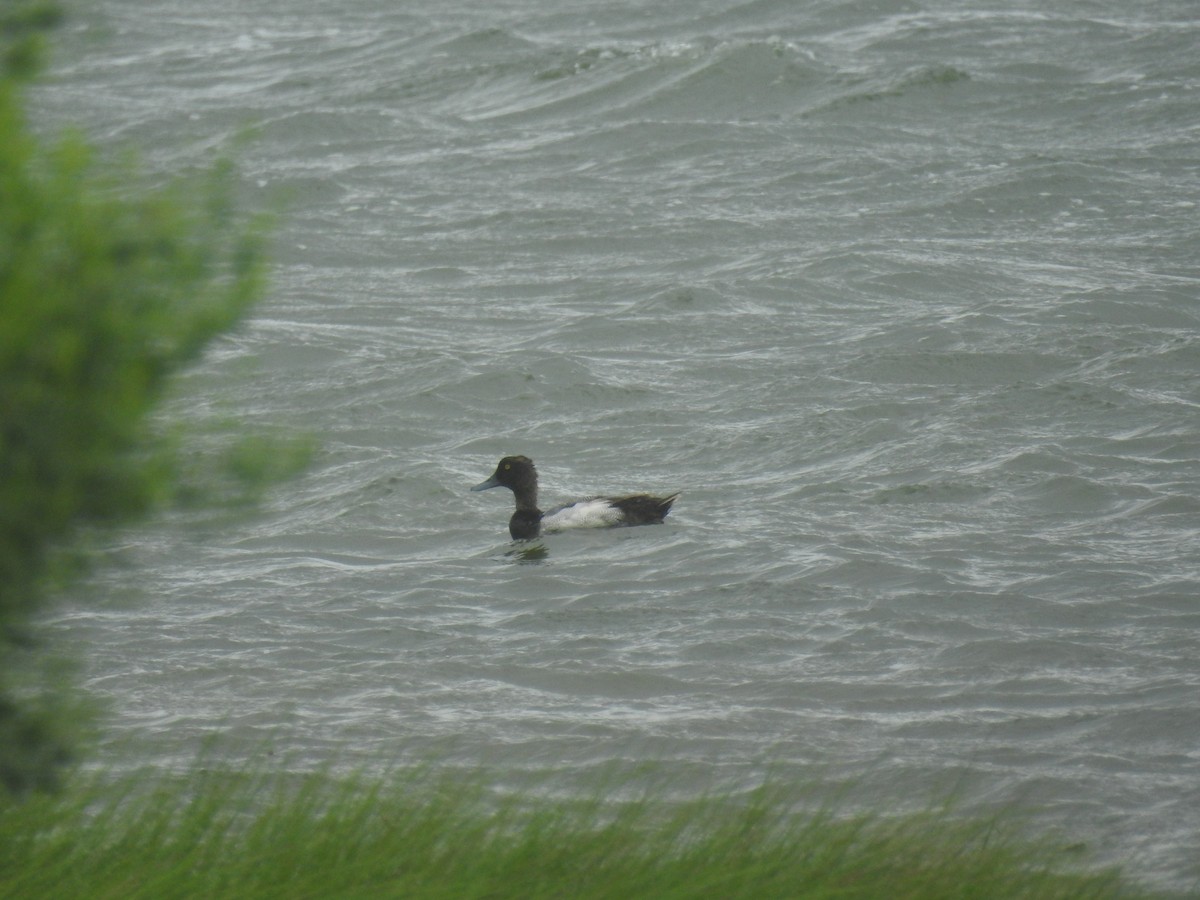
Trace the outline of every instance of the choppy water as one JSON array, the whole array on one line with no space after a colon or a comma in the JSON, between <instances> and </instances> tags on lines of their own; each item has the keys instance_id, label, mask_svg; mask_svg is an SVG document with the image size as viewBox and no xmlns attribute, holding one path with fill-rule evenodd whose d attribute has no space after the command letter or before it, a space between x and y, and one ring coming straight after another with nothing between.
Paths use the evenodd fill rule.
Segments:
<instances>
[{"instance_id":1,"label":"choppy water","mask_svg":"<svg viewBox=\"0 0 1200 900\"><path fill-rule=\"evenodd\" d=\"M405 761L439 753L460 763L584 773L616 760L658 759L701 784L747 784L765 773L866 778L882 804L922 801L951 781L975 804L1025 802L1097 853L1162 886L1195 888L1200 827L1200 213L1200 22L1192 0L1053 2L563 2L358 3L97 0L71 18L37 102L43 123L80 123L105 146L135 146L151 169L192 169L250 128L240 159L250 202L288 196L270 302L192 377L193 412L227 411L316 433L325 448L312 472L274 493L262 513L136 532L92 604L71 607L62 628L88 647L88 682L115 705L114 740L152 762L194 758L201 738L219 731L308 759ZM508 452L538 460L545 501L618 490L684 490L668 526L549 537L543 560L514 558L506 539L509 495L466 493Z\"/></svg>"}]
</instances>

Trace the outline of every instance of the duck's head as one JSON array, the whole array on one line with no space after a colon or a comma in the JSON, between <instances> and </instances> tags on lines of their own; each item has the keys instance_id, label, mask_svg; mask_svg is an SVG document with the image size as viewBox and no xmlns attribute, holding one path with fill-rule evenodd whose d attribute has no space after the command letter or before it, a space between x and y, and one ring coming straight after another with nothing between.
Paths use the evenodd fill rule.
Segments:
<instances>
[{"instance_id":1,"label":"duck's head","mask_svg":"<svg viewBox=\"0 0 1200 900\"><path fill-rule=\"evenodd\" d=\"M527 457L519 455L506 457L500 460L493 475L485 481L471 488L470 491L480 491L498 487L506 487L518 494L536 492L537 476L533 461Z\"/></svg>"}]
</instances>

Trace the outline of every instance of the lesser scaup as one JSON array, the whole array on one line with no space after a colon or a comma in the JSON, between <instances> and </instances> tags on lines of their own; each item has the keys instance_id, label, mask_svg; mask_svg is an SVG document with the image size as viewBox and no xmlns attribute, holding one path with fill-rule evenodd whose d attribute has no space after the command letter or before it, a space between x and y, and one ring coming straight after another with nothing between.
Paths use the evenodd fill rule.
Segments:
<instances>
[{"instance_id":1,"label":"lesser scaup","mask_svg":"<svg viewBox=\"0 0 1200 900\"><path fill-rule=\"evenodd\" d=\"M555 507L543 513L537 506L537 472L531 459L520 455L502 458L491 478L470 489L475 492L505 486L514 492L516 509L508 525L513 540L531 539L542 533L570 528L628 526L662 523L678 494L661 497L639 494L616 497L595 497Z\"/></svg>"}]
</instances>

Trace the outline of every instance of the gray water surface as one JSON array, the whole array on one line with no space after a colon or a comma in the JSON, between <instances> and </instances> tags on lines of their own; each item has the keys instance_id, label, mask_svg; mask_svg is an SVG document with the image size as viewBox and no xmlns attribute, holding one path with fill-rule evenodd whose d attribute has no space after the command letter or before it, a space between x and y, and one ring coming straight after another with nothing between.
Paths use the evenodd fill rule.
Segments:
<instances>
[{"instance_id":1,"label":"gray water surface","mask_svg":"<svg viewBox=\"0 0 1200 900\"><path fill-rule=\"evenodd\" d=\"M217 0L207 4L97 0L70 18L35 104L42 127L78 124L105 147L135 147L151 171L192 171L235 143L248 204L286 198L269 301L189 378L177 412L312 432L323 446L313 471L273 493L260 513L177 519L122 537L121 562L63 614L60 628L86 648L89 685L113 704L117 764L179 764L216 732L240 747L267 744L301 763L394 764L437 757L468 765L586 774L618 761L665 763L699 786L745 786L765 776L865 779L883 806L924 802L951 784L980 809L1014 802L1148 882L1188 890L1200 879L1200 269L1200 21L1192 2L696 2L438 3ZM631 489L683 493L665 526L549 536L532 559L507 542L508 493L467 493L510 452L537 460L545 502Z\"/></svg>"}]
</instances>

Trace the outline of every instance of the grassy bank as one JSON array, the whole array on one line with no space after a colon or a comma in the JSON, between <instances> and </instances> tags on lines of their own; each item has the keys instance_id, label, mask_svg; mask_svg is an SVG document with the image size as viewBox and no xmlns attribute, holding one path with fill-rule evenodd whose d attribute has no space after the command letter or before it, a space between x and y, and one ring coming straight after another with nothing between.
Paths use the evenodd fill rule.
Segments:
<instances>
[{"instance_id":1,"label":"grassy bank","mask_svg":"<svg viewBox=\"0 0 1200 900\"><path fill-rule=\"evenodd\" d=\"M80 784L62 794L0 807L0 898L269 898L399 897L408 898L756 898L1087 898L1144 896L1110 872L1082 874L1062 870L1054 851L1026 842L992 822L966 821L940 812L904 817L844 817L828 811L794 814L780 792L765 790L748 799L714 798L680 804L659 795L621 804L528 798L499 800L478 786L414 775L370 781L316 776L252 777L208 770L186 778Z\"/></svg>"}]
</instances>

